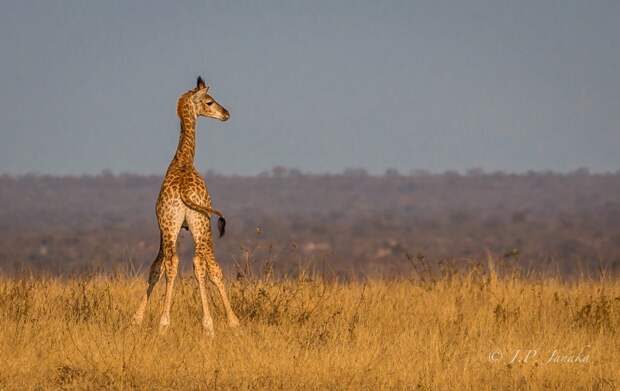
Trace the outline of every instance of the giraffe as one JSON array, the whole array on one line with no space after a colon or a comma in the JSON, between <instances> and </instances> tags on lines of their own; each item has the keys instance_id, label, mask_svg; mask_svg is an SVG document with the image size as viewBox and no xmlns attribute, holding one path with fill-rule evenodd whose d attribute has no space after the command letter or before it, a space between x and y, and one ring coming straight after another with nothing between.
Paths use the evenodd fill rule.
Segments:
<instances>
[{"instance_id":1,"label":"giraffe","mask_svg":"<svg viewBox=\"0 0 620 391\"><path fill-rule=\"evenodd\" d=\"M164 273L166 281L164 305L159 325L160 332L164 332L169 326L173 287L178 268L179 261L176 243L178 234L181 228L190 229L195 245L195 254L193 258L194 273L199 287L203 311L202 327L208 336L214 336L213 322L209 310L206 283L207 276L218 290L225 309L229 327L239 326L239 320L232 309L226 293L222 278L222 271L215 259L212 238L210 218L212 214L219 216L218 227L220 238L225 233L225 220L221 212L211 207L211 199L203 179L194 167L196 122L199 116L212 118L227 122L230 113L208 94L209 86L198 76L196 87L181 95L177 104L177 114L180 119L180 136L177 149L164 178L156 205L156 211L160 232L160 249L149 271L148 285L133 319L133 323L139 325L142 321L149 298L155 286Z\"/></svg>"}]
</instances>

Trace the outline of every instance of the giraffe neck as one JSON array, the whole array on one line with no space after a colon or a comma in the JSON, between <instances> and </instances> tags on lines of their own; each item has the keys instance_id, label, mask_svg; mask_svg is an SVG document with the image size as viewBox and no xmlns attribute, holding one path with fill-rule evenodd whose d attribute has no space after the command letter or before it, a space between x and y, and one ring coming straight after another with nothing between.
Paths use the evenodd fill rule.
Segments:
<instances>
[{"instance_id":1,"label":"giraffe neck","mask_svg":"<svg viewBox=\"0 0 620 391\"><path fill-rule=\"evenodd\" d=\"M188 103L181 108L180 117L180 129L181 127L179 142L175 156L175 160L179 163L186 163L193 164L195 155L195 144L196 122L196 117L194 114L193 108Z\"/></svg>"}]
</instances>

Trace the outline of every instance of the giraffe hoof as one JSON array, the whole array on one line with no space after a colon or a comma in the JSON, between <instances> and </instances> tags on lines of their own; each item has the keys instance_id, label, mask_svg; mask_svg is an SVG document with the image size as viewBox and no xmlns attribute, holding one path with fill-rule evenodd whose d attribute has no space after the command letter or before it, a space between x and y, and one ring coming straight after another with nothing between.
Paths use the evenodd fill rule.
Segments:
<instances>
[{"instance_id":1,"label":"giraffe hoof","mask_svg":"<svg viewBox=\"0 0 620 391\"><path fill-rule=\"evenodd\" d=\"M169 322L161 321L159 325L159 329L158 330L160 335L164 335L167 331L169 327Z\"/></svg>"},{"instance_id":2,"label":"giraffe hoof","mask_svg":"<svg viewBox=\"0 0 620 391\"><path fill-rule=\"evenodd\" d=\"M138 315L134 315L131 322L132 325L138 327L142 324L143 318L143 317Z\"/></svg>"},{"instance_id":3,"label":"giraffe hoof","mask_svg":"<svg viewBox=\"0 0 620 391\"><path fill-rule=\"evenodd\" d=\"M214 328L212 320L204 321L203 319L202 327L203 325L203 329L205 336L210 337L214 337Z\"/></svg>"},{"instance_id":4,"label":"giraffe hoof","mask_svg":"<svg viewBox=\"0 0 620 391\"><path fill-rule=\"evenodd\" d=\"M231 317L228 321L228 326L231 328L236 328L240 326L240 323L237 317L235 316L236 317Z\"/></svg>"}]
</instances>

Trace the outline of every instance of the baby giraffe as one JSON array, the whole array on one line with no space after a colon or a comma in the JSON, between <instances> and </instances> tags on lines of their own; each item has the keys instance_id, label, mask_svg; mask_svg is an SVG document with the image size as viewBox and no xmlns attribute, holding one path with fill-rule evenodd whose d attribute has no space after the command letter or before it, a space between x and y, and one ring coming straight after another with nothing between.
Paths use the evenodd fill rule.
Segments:
<instances>
[{"instance_id":1,"label":"baby giraffe","mask_svg":"<svg viewBox=\"0 0 620 391\"><path fill-rule=\"evenodd\" d=\"M229 120L229 112L212 98L208 93L208 88L199 76L196 87L180 96L177 105L177 113L180 119L180 137L176 153L169 166L162 184L156 206L156 211L160 232L160 249L151 267L148 280L148 286L133 320L138 325L142 322L147 304L154 287L164 272L166 279L166 286L164 306L160 322L160 331L164 332L170 323L170 313L173 287L179 263L176 244L178 233L182 227L190 230L195 244L195 255L193 259L194 272L199 287L203 310L203 318L202 323L205 333L210 336L214 335L213 321L209 311L206 284L207 277L217 288L226 312L229 326L234 327L239 325L239 320L231 308L222 279L222 272L214 257L210 217L213 214L219 216L218 227L220 238L225 233L225 220L221 212L211 207L211 200L205 182L194 166L196 121L199 116L214 118L223 121Z\"/></svg>"}]
</instances>

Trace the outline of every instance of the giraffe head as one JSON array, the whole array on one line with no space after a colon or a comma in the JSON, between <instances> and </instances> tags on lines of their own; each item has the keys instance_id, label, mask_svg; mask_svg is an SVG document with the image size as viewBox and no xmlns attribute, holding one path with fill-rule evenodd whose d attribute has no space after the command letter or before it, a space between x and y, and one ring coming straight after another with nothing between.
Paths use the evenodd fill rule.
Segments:
<instances>
[{"instance_id":1,"label":"giraffe head","mask_svg":"<svg viewBox=\"0 0 620 391\"><path fill-rule=\"evenodd\" d=\"M185 105L189 105L193 113L194 117L200 116L214 118L223 121L227 121L230 116L229 112L208 94L209 87L205 83L203 79L199 76L197 80L197 84L195 88L182 95L179 101L178 108L179 116L181 113L181 107Z\"/></svg>"}]
</instances>

